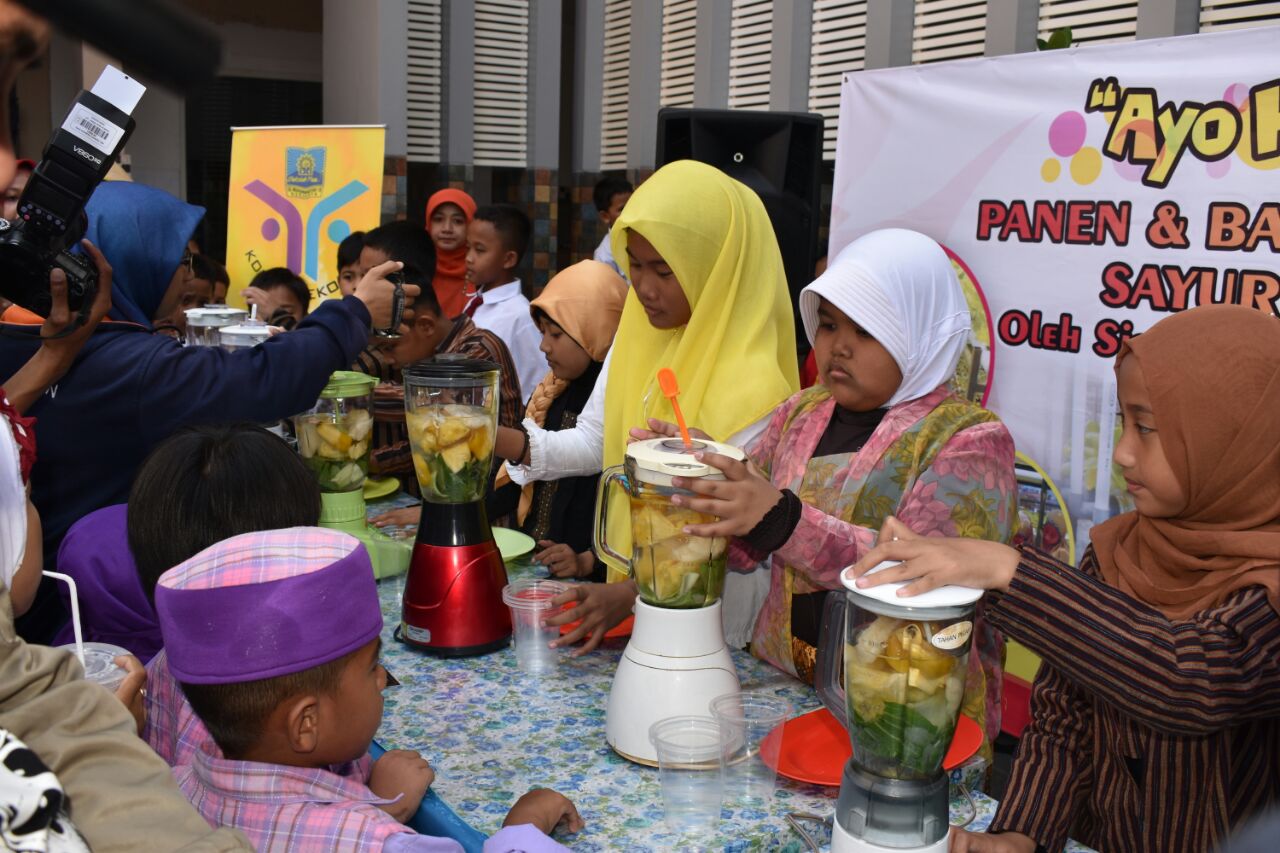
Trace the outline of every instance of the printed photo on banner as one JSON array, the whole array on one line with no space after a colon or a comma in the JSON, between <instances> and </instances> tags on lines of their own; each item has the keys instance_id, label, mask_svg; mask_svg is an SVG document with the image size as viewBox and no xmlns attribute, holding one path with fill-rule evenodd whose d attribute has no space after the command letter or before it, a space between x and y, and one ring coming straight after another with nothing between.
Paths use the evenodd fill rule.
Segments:
<instances>
[{"instance_id":1,"label":"printed photo on banner","mask_svg":"<svg viewBox=\"0 0 1280 853\"><path fill-rule=\"evenodd\" d=\"M1143 332L1163 316L1202 304L1233 303L1280 316L1280 80L1273 29L1233 31L898 68L870 70L844 76L833 193L830 254L874 228L901 227L922 231L946 246L973 313L973 333L951 387L997 412L1013 432L1022 462L1019 537L1057 553L1081 554L1091 526L1131 506L1110 458L1119 429L1112 361L1124 339Z\"/></svg>"},{"instance_id":2,"label":"printed photo on banner","mask_svg":"<svg viewBox=\"0 0 1280 853\"><path fill-rule=\"evenodd\" d=\"M337 281L336 256L338 244L352 232L372 229L380 223L385 130L382 126L303 126L260 128L233 128L227 240L227 269L236 286L228 294L228 303L245 307L240 292L260 270L285 266L306 280L315 306L319 301L341 295Z\"/></svg>"}]
</instances>

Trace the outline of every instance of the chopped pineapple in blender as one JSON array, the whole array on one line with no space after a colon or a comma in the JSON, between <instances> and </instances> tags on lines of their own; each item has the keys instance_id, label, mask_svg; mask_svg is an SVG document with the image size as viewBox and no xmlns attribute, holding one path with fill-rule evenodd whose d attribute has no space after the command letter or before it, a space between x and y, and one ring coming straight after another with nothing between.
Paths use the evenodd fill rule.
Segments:
<instances>
[{"instance_id":1,"label":"chopped pineapple in blender","mask_svg":"<svg viewBox=\"0 0 1280 853\"><path fill-rule=\"evenodd\" d=\"M489 434L488 423L485 421L474 427L467 442L471 455L477 459L483 459L488 455L492 446L492 439Z\"/></svg>"},{"instance_id":2,"label":"chopped pineapple in blender","mask_svg":"<svg viewBox=\"0 0 1280 853\"><path fill-rule=\"evenodd\" d=\"M317 433L323 442L344 453L348 450L352 442L351 436L334 423L325 422L317 424Z\"/></svg>"},{"instance_id":3,"label":"chopped pineapple in blender","mask_svg":"<svg viewBox=\"0 0 1280 853\"><path fill-rule=\"evenodd\" d=\"M470 432L466 424L460 419L449 419L441 423L438 430L438 442L441 447L449 447L467 438Z\"/></svg>"},{"instance_id":4,"label":"chopped pineapple in blender","mask_svg":"<svg viewBox=\"0 0 1280 853\"><path fill-rule=\"evenodd\" d=\"M420 454L414 454L413 457L414 468L421 487L429 490L432 486L433 480L433 476L430 468Z\"/></svg>"},{"instance_id":5,"label":"chopped pineapple in blender","mask_svg":"<svg viewBox=\"0 0 1280 853\"><path fill-rule=\"evenodd\" d=\"M368 442L362 440L352 444L348 450L347 455L350 460L358 460L367 453L369 446Z\"/></svg>"},{"instance_id":6,"label":"chopped pineapple in blender","mask_svg":"<svg viewBox=\"0 0 1280 853\"><path fill-rule=\"evenodd\" d=\"M856 643L856 652L858 660L861 664L868 665L885 653L888 642L890 636L901 623L896 619L885 616L878 616L875 621L862 630L858 636Z\"/></svg>"},{"instance_id":7,"label":"chopped pineapple in blender","mask_svg":"<svg viewBox=\"0 0 1280 853\"><path fill-rule=\"evenodd\" d=\"M469 448L466 443L457 443L440 451L440 456L450 471L457 473L462 470L471 459L471 453Z\"/></svg>"},{"instance_id":8,"label":"chopped pineapple in blender","mask_svg":"<svg viewBox=\"0 0 1280 853\"><path fill-rule=\"evenodd\" d=\"M372 415L367 411L360 408L350 412L348 419L348 431L353 442L360 442L367 438L372 429Z\"/></svg>"}]
</instances>

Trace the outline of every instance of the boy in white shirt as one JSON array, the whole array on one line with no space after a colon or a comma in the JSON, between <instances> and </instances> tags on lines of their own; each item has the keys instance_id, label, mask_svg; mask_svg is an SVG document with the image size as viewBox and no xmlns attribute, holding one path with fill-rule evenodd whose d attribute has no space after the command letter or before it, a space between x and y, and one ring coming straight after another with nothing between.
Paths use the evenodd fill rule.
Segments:
<instances>
[{"instance_id":1,"label":"boy in white shirt","mask_svg":"<svg viewBox=\"0 0 1280 853\"><path fill-rule=\"evenodd\" d=\"M612 253L611 244L611 229L614 222L621 214L626 203L633 191L632 185L624 179L616 177L605 177L594 186L593 201L601 221L606 226L606 231L593 256L594 260L610 264L621 276L623 274Z\"/></svg>"},{"instance_id":2,"label":"boy in white shirt","mask_svg":"<svg viewBox=\"0 0 1280 853\"><path fill-rule=\"evenodd\" d=\"M478 292L466 306L464 313L471 317L476 326L493 332L508 346L519 375L520 386L526 399L549 370L546 359L540 348L542 336L530 313L530 303L523 293L520 279L515 275L528 246L531 230L529 218L515 206L499 204L482 207L477 210L467 230L468 250L466 257L466 276Z\"/></svg>"}]
</instances>

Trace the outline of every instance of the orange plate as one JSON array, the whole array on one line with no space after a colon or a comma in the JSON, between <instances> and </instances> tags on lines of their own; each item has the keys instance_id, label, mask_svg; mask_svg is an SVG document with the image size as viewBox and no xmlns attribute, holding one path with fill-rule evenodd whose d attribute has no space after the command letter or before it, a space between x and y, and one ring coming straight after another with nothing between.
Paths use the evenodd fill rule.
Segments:
<instances>
[{"instance_id":1,"label":"orange plate","mask_svg":"<svg viewBox=\"0 0 1280 853\"><path fill-rule=\"evenodd\" d=\"M836 787L840 785L844 767L852 754L851 742L848 734L835 717L824 707L783 723L766 736L766 741L784 738L784 749L780 752L762 745L761 753L766 759L778 756L776 769L779 774L800 782ZM966 715L960 715L951 744L943 762L943 768L948 771L960 765L978 751L982 741L982 732L977 723Z\"/></svg>"},{"instance_id":2,"label":"orange plate","mask_svg":"<svg viewBox=\"0 0 1280 853\"><path fill-rule=\"evenodd\" d=\"M612 639L625 638L631 635L634 622L634 615L628 617L604 634L604 639L608 640ZM573 622L560 627L560 634L563 636L577 628L580 622ZM577 606L575 602L571 602L563 607L561 612L569 610Z\"/></svg>"}]
</instances>

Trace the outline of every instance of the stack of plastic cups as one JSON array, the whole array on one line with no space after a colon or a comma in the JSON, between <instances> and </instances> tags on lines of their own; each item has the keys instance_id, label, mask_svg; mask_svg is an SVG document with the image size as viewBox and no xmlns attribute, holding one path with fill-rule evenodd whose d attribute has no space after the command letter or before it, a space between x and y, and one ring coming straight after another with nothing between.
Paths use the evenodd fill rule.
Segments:
<instances>
[{"instance_id":1,"label":"stack of plastic cups","mask_svg":"<svg viewBox=\"0 0 1280 853\"><path fill-rule=\"evenodd\" d=\"M551 648L549 644L559 636L559 627L544 627L541 622L552 614L551 599L567 590L567 584L552 580L531 578L514 581L503 588L503 599L511 611L513 639L518 668L524 671L537 673L549 671L557 665L560 655L559 650Z\"/></svg>"},{"instance_id":2,"label":"stack of plastic cups","mask_svg":"<svg viewBox=\"0 0 1280 853\"><path fill-rule=\"evenodd\" d=\"M651 726L649 736L657 752L660 782L666 823L671 830L682 835L705 836L714 834L718 826L724 796L719 727L714 718L699 716L678 716L660 720Z\"/></svg>"},{"instance_id":3,"label":"stack of plastic cups","mask_svg":"<svg viewBox=\"0 0 1280 853\"><path fill-rule=\"evenodd\" d=\"M789 702L771 694L744 692L720 696L711 702L710 709L718 725L720 753L723 768L726 801L735 806L766 807L772 801L782 743L781 729L778 736L769 739L768 734L791 716L792 707Z\"/></svg>"}]
</instances>

